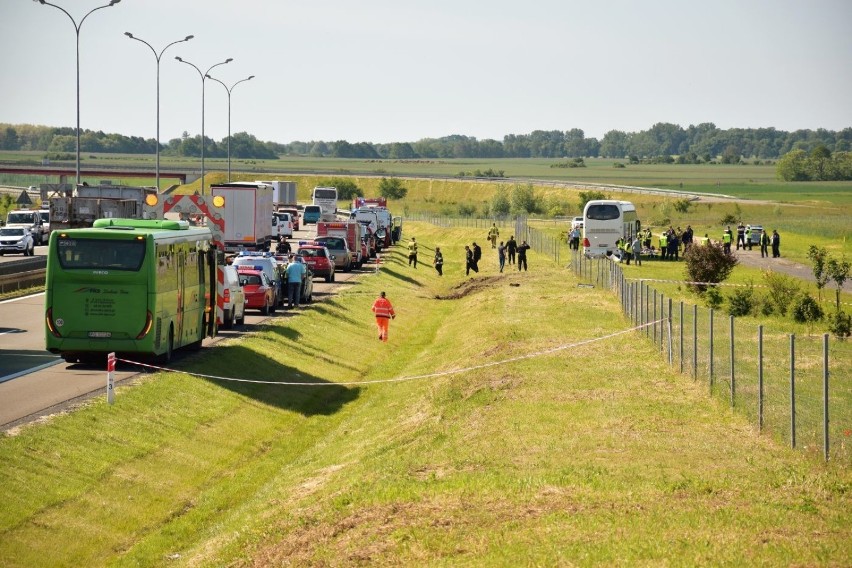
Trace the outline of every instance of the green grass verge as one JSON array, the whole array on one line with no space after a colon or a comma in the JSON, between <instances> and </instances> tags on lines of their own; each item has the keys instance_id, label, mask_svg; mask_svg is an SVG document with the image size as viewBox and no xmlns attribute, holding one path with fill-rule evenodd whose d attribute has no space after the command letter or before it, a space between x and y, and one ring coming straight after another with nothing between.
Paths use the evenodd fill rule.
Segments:
<instances>
[{"instance_id":1,"label":"green grass verge","mask_svg":"<svg viewBox=\"0 0 852 568\"><path fill-rule=\"evenodd\" d=\"M367 276L301 315L276 319L256 334L181 362L185 369L222 376L313 383L317 386L283 386L220 382L172 372L147 376L135 386L119 388L115 406L101 401L0 439L0 561L5 566L156 565L540 565L661 564L684 565L841 565L848 562L852 479L848 466L821 463L757 435L745 419L669 368L653 345L633 333L539 357L430 378L362 386L329 383L382 380L478 366L607 335L628 327L611 292L579 287L571 273L532 253L530 272L497 274L490 249L476 278L464 278L460 245L480 237L480 231L409 224L405 231L424 247L442 246L446 263L442 279L425 262L414 271L394 249L380 274ZM387 346L377 340L368 306L380 290L386 290L398 312Z\"/></svg>"}]
</instances>

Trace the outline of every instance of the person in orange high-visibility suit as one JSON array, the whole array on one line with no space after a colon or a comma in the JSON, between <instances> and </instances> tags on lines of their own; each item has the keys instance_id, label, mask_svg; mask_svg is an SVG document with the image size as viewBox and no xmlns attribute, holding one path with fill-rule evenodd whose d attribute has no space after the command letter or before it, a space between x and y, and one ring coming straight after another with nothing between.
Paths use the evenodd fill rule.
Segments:
<instances>
[{"instance_id":1,"label":"person in orange high-visibility suit","mask_svg":"<svg viewBox=\"0 0 852 568\"><path fill-rule=\"evenodd\" d=\"M375 300L371 308L374 313L376 318L376 322L379 332L379 339L385 342L388 342L388 335L389 321L395 318L395 313L392 305L386 297L385 291L382 291L379 298Z\"/></svg>"}]
</instances>

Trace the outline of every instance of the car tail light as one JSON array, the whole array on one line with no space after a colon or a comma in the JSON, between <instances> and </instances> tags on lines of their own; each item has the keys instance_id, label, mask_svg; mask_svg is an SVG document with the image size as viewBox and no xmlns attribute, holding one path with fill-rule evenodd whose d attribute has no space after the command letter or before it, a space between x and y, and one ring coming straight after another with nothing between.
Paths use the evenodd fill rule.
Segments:
<instances>
[{"instance_id":1,"label":"car tail light","mask_svg":"<svg viewBox=\"0 0 852 568\"><path fill-rule=\"evenodd\" d=\"M223 297L225 302L228 303L230 302L230 290L227 288L224 289Z\"/></svg>"},{"instance_id":2,"label":"car tail light","mask_svg":"<svg viewBox=\"0 0 852 568\"><path fill-rule=\"evenodd\" d=\"M588 238L584 238L583 241L583 247L588 248L590 247L590 242Z\"/></svg>"},{"instance_id":3,"label":"car tail light","mask_svg":"<svg viewBox=\"0 0 852 568\"><path fill-rule=\"evenodd\" d=\"M152 326L153 322L153 316L150 311L146 311L146 320L145 324L140 332L136 337L137 341L143 339L149 332Z\"/></svg>"}]
</instances>

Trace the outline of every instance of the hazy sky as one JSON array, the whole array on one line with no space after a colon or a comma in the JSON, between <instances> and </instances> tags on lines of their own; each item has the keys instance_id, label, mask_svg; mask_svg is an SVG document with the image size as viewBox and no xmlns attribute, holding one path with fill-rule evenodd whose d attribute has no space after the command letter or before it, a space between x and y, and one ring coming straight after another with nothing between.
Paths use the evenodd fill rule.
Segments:
<instances>
[{"instance_id":1,"label":"hazy sky","mask_svg":"<svg viewBox=\"0 0 852 568\"><path fill-rule=\"evenodd\" d=\"M610 129L639 132L661 121L687 125L713 121L718 127L828 128L833 131L852 126L852 0L642 0L477 0L121 0L120 4L94 12L83 23L80 34L81 128L152 138L156 137L156 60L150 48L123 35L128 31L159 49L192 33L194 40L169 47L161 59L160 140L201 133L202 82L197 71L175 60L178 55L204 70L230 56L235 60L210 72L228 85L253 74L255 79L238 85L232 92L231 132L246 131L262 140L289 142L294 140L407 141L457 134L502 140L503 135L578 128L599 139ZM58 9L29 0L0 0L0 122L72 127L76 124L75 35L71 20ZM228 133L227 95L223 85L207 80L205 134L219 141ZM109 0L51 0L77 19Z\"/></svg>"}]
</instances>

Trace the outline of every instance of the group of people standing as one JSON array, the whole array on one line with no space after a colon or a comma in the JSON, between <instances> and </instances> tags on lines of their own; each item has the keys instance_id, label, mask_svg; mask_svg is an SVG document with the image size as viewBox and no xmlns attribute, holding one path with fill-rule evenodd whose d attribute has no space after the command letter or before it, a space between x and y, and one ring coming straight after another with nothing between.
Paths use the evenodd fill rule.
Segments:
<instances>
[{"instance_id":1,"label":"group of people standing","mask_svg":"<svg viewBox=\"0 0 852 568\"><path fill-rule=\"evenodd\" d=\"M760 232L758 241L762 258L769 256L769 248L771 245L772 251L772 258L780 258L780 236L776 230L773 230L771 236L765 231L759 228ZM736 250L740 250L741 245L743 250L752 250L752 229L750 225L744 225L740 223L737 228L736 239ZM722 236L723 249L727 254L731 254L731 249L734 236L730 226L727 226Z\"/></svg>"},{"instance_id":2,"label":"group of people standing","mask_svg":"<svg viewBox=\"0 0 852 568\"><path fill-rule=\"evenodd\" d=\"M499 271L502 273L507 263L513 265L517 264L518 270L528 271L527 252L531 247L525 240L519 245L512 235L506 242L500 241L498 246L495 242L494 247L498 252ZM482 248L474 241L469 245L465 245L465 274L469 276L471 271L479 273L479 263L482 257ZM408 265L417 268L418 244L413 236L408 246ZM440 247L435 247L433 265L439 276L443 276L443 254ZM496 231L496 225L492 228Z\"/></svg>"},{"instance_id":3,"label":"group of people standing","mask_svg":"<svg viewBox=\"0 0 852 568\"><path fill-rule=\"evenodd\" d=\"M660 234L659 243L659 252L661 260L679 260L679 254L682 244L684 253L692 246L694 238L694 233L690 224L686 229L682 231L680 227L675 228L671 227ZM649 234L651 230L646 229Z\"/></svg>"}]
</instances>

